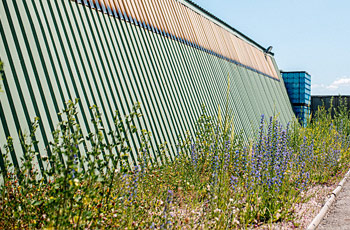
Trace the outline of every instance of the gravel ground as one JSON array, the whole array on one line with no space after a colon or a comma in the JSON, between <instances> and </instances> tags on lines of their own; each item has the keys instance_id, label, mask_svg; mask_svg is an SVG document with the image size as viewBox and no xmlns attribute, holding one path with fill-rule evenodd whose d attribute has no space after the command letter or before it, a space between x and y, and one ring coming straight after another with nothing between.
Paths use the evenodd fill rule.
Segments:
<instances>
[{"instance_id":1,"label":"gravel ground","mask_svg":"<svg viewBox=\"0 0 350 230\"><path fill-rule=\"evenodd\" d=\"M278 230L301 229L306 229L307 227L317 215L323 206L330 196L331 192L336 188L337 184L331 185L317 185L312 187L307 191L306 191L301 195L308 200L307 202L298 204L296 204L293 210L296 216L295 222L284 222L271 224L267 224L253 229L266 230L264 229ZM350 214L349 217L350 219Z\"/></svg>"},{"instance_id":2,"label":"gravel ground","mask_svg":"<svg viewBox=\"0 0 350 230\"><path fill-rule=\"evenodd\" d=\"M350 181L348 180L345 184L342 190L337 197L335 202L326 216L322 221L318 228L318 230L327 230L331 229L334 230L350 230Z\"/></svg>"}]
</instances>

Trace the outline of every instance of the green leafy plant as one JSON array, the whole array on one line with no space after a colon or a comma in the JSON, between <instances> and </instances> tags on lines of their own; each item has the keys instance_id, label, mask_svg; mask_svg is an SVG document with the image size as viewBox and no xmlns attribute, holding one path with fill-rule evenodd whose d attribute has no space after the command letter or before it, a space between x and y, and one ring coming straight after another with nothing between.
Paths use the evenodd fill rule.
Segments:
<instances>
[{"instance_id":1,"label":"green leafy plant","mask_svg":"<svg viewBox=\"0 0 350 230\"><path fill-rule=\"evenodd\" d=\"M126 117L116 112L114 118L114 127L108 131L104 129L101 115L97 106L91 106L91 132L84 137L77 119L77 106L80 101L68 101L60 116L60 121L53 135L49 155L37 152L38 141L35 135L40 119L35 117L29 134L21 133L20 138L24 153L17 168L11 161L14 151L12 138L8 137L3 154L4 166L1 171L3 180L1 188L0 211L0 228L18 228L89 229L112 228L120 229L179 228L207 228L224 229L247 228L280 221L296 221L293 210L294 204L305 201L301 194L314 185L335 182L349 167L349 133L350 119L349 112L344 106L334 111L334 119L330 118L330 113L321 108L310 123L304 128L295 121L285 127L280 124L277 117L266 118L262 116L256 140L245 142L233 125L233 116L226 103L223 113L219 105L216 119L210 116L203 105L202 112L195 125L196 131L193 136L187 131L179 140L174 161L168 159L167 143L159 144L158 152L152 153L151 147L152 135L149 131L135 127L135 120L141 118L140 104L136 103ZM132 149L129 140L131 135L138 136L140 142L136 149ZM131 156L135 156L135 164Z\"/></svg>"}]
</instances>

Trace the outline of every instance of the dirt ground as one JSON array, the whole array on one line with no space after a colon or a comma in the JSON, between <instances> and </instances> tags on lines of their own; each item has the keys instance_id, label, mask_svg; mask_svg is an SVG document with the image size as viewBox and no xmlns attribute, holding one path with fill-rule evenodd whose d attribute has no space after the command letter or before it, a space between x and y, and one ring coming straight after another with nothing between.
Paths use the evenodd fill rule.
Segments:
<instances>
[{"instance_id":1,"label":"dirt ground","mask_svg":"<svg viewBox=\"0 0 350 230\"><path fill-rule=\"evenodd\" d=\"M344 186L342 190L337 197L335 202L328 213L322 221L318 228L318 230L350 230L350 183L349 179L348 179Z\"/></svg>"},{"instance_id":2,"label":"dirt ground","mask_svg":"<svg viewBox=\"0 0 350 230\"><path fill-rule=\"evenodd\" d=\"M319 185L313 186L306 191L302 193L302 197L309 198L307 202L300 203L295 205L293 209L294 213L296 214L294 222L284 222L280 223L266 224L257 228L253 228L251 229L268 230L279 230L302 229L306 229L313 219L319 212L323 206L330 196L331 192L337 187L336 183L331 185Z\"/></svg>"}]
</instances>

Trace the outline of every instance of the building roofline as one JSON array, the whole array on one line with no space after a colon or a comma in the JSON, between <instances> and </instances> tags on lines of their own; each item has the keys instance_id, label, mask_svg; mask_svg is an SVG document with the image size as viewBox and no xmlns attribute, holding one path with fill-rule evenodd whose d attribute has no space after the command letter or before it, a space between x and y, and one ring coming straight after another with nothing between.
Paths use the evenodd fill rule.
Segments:
<instances>
[{"instance_id":1,"label":"building roofline","mask_svg":"<svg viewBox=\"0 0 350 230\"><path fill-rule=\"evenodd\" d=\"M204 16L213 22L217 24L225 29L230 32L236 35L249 43L264 52L268 49L264 47L252 39L236 29L224 21L195 3L191 0L177 0L195 11L200 14ZM266 53L274 57L274 53L270 52Z\"/></svg>"},{"instance_id":2,"label":"building roofline","mask_svg":"<svg viewBox=\"0 0 350 230\"><path fill-rule=\"evenodd\" d=\"M280 70L280 73L305 73L310 76L311 76L308 72L304 71L286 71Z\"/></svg>"},{"instance_id":3,"label":"building roofline","mask_svg":"<svg viewBox=\"0 0 350 230\"><path fill-rule=\"evenodd\" d=\"M346 98L350 97L350 95L341 95L337 94L339 95L311 95L311 97L318 97L322 98L329 97L346 97Z\"/></svg>"}]
</instances>

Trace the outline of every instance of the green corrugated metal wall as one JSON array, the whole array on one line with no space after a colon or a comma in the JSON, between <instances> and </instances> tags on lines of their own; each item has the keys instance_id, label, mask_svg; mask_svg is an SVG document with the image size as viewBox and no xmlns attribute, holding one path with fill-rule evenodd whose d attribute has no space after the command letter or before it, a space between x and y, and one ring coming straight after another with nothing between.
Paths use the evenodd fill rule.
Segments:
<instances>
[{"instance_id":1,"label":"green corrugated metal wall","mask_svg":"<svg viewBox=\"0 0 350 230\"><path fill-rule=\"evenodd\" d=\"M143 117L138 120L138 126L151 131L153 135L152 148L156 151L157 145L166 141L171 154L176 152L177 135L184 134L187 129L193 134L195 122L201 113L201 104L205 105L210 115L216 116L218 105L226 104L227 75L230 77L230 107L234 113L234 122L236 133L242 132L246 139L252 139L259 123L260 115L271 116L278 113L283 125L292 119L293 114L283 82L272 79L208 53L136 26L128 22L100 13L82 5L66 0L51 1L41 0L1 0L0 5L0 57L4 64L3 88L5 92L0 93L0 135L1 153L5 151L4 146L7 136L12 136L14 142L13 161L16 166L22 154L18 133L28 131L34 117L40 117L40 126L35 138L40 141L35 150L44 156L49 150L49 143L52 139L52 133L59 121L57 114L64 107L64 103L70 99L80 98L77 117L85 136L94 129L90 121L92 116L88 107L95 104L101 109L105 135L113 125L114 110L119 110L122 115L127 114L132 105L137 101L141 102ZM139 139L133 135L131 143L132 149L138 149ZM80 152L84 154L83 147Z\"/></svg>"}]
</instances>

